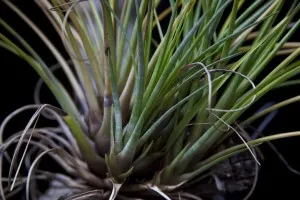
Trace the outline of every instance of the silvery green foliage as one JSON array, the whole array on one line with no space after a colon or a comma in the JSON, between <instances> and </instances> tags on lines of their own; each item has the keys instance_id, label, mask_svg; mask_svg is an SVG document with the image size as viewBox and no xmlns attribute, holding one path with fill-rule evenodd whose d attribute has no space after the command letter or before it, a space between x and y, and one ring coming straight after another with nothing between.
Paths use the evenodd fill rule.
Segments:
<instances>
[{"instance_id":1,"label":"silvery green foliage","mask_svg":"<svg viewBox=\"0 0 300 200\"><path fill-rule=\"evenodd\" d=\"M160 0L136 0L120 1L114 0L66 1L62 0L36 1L47 15L61 37L72 64L68 62L39 28L8 0L2 1L25 21L43 41L59 63L66 79L60 80L52 70L21 36L2 20L0 22L13 37L0 34L0 45L28 62L41 77L53 94L64 112L50 117L58 122L59 128L47 127L36 129L35 123L42 111L46 106L54 112L59 110L46 104L39 107L23 131L11 135L17 141L7 179L18 183L19 170L15 171L15 167L22 166L24 158L28 158L27 151L21 152L22 145L30 146L29 142L43 141L42 151L32 163L27 164L28 176L33 177L39 160L48 153L71 177L76 178L75 184L93 193L82 193L80 198L99 194L91 191L95 188L108 192L110 200L123 195L133 198L144 192L153 196L152 192L170 200L169 196L178 200L181 192L189 189L194 184L199 184L206 175L212 178L210 173L217 164L243 151L251 152L249 168L259 161L254 152L253 147L268 141L286 137L299 136L300 132L283 133L251 140L241 133L244 125L262 116L257 114L243 122L239 122L240 116L260 98L300 73L300 64L296 57L300 54L300 45L288 42L300 24L300 20L295 17L300 11L300 5L294 0L285 16L278 15L286 1L274 0L264 1L256 0L249 6L240 4L247 2L237 0L169 1L170 7L163 11L164 15L156 13ZM275 64L270 73L260 77L277 55L286 55L283 61ZM233 133L239 140L232 146L218 149ZM229 173L214 174L216 181L241 168L226 165ZM37 180L27 179L27 200L30 200L30 183ZM167 30L162 30L159 25L167 16ZM0 195L4 200L6 195L4 187L0 181ZM115 8L115 3L119 3L123 10L121 20L119 10ZM12 142L6 139L1 145L5 148ZM285 105L298 101L300 97L288 100ZM222 181L217 181L219 190L224 191ZM37 108L36 104L23 108L23 110ZM158 29L160 38L155 38L153 34ZM73 195L73 191L61 191L67 195ZM67 88L64 81L69 81L71 88ZM42 143L35 143L36 148ZM242 162L235 162L238 166Z\"/></svg>"}]
</instances>

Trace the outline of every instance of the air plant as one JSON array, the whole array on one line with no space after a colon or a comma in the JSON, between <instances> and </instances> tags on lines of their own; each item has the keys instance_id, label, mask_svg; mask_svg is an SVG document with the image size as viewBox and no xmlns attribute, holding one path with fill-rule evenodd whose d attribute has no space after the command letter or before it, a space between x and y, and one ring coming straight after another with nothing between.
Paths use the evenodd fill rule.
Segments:
<instances>
[{"instance_id":1,"label":"air plant","mask_svg":"<svg viewBox=\"0 0 300 200\"><path fill-rule=\"evenodd\" d=\"M243 126L285 105L298 101L300 97L295 97L282 103L276 104L258 113L243 121L238 120L243 113L268 92L278 87L298 83L291 79L300 72L300 61L296 59L300 52L300 44L289 40L299 26L300 20L295 17L300 8L300 4L294 1L282 17L284 0L253 0L249 6L245 6L245 0L170 0L167 8L161 12L156 12L161 0L128 0L124 1L110 0L79 0L75 1L57 0L35 0L61 37L69 58L64 58L48 37L24 13L8 0L2 0L0 5L11 9L28 24L42 40L57 60L58 64L53 67L49 66L37 52L11 26L0 18L0 23L10 34L0 34L0 46L22 58L31 65L51 91L59 104L60 108L39 102L38 94L42 81L37 86L36 104L24 106L10 114L2 123L0 133L1 156L0 161L2 166L4 159L9 159L11 164L7 177L3 177L1 170L0 195L3 200L14 191L26 185L26 200L38 198L34 186L39 179L52 179L77 192L70 199L90 199L94 196L100 199L141 199L161 196L165 199L199 199L191 188L196 187L208 176L216 176L213 172L214 167L233 156L242 152L249 152L255 162L259 164L256 147L264 142L287 137L299 136L300 132L290 132L252 139L243 130ZM5 125L15 116L28 109L36 110L25 129L2 141ZM65 170L64 174L52 173L38 169L39 161L48 154ZM40 114L58 122L58 127L35 128ZM71 86L71 91L67 91L64 84L53 74L56 69L63 70ZM231 146L220 149L226 140L236 135L240 139ZM19 172L24 162L29 171L26 178L19 177ZM284 55L284 59L280 62L273 64L271 70L269 64L277 55ZM8 155L7 149L15 144L15 150L12 156ZM25 149L19 160L20 148L25 145ZM39 153L34 160L30 159L34 152ZM264 77L257 79L268 68L268 72ZM158 37L154 37L154 32L158 32Z\"/></svg>"}]
</instances>

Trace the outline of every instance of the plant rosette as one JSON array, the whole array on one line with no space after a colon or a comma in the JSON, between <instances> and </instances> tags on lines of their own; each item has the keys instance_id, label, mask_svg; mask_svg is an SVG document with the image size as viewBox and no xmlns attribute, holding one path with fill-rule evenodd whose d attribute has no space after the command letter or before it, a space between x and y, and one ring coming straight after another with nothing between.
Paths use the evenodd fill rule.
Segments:
<instances>
[{"instance_id":1,"label":"plant rosette","mask_svg":"<svg viewBox=\"0 0 300 200\"><path fill-rule=\"evenodd\" d=\"M1 124L0 135L1 152L0 165L4 165L4 158L10 163L9 174L3 174L0 166L0 195L3 200L22 189L26 190L26 199L39 199L39 193L36 186L39 180L50 180L50 184L61 188L54 193L67 193L59 199L148 199L160 197L164 199L196 199L207 198L227 192L249 190L249 195L253 191L261 158L257 146L281 138L299 136L300 132L290 132L264 136L259 134L252 139L247 132L247 125L283 106L299 101L299 95L268 107L241 122L240 116L258 100L270 91L300 82L293 79L300 71L300 43L291 41L292 36L299 27L300 19L296 17L300 8L299 2L293 0L283 10L284 0L254 0L249 4L243 0L170 0L163 11L157 8L165 1L155 0L129 0L125 1L109 0L77 0L73 1L57 0L34 0L61 38L69 58L64 57L43 31L10 0L2 0L0 4L10 9L26 23L44 43L59 64L51 67L12 26L0 18L0 25L7 30L7 34L0 33L0 46L25 60L41 77L35 92L35 104L24 106L11 113ZM25 128L3 140L4 129L13 117L27 110L36 110ZM42 82L46 84L58 102L59 108L41 102L39 96ZM42 170L38 162L45 156L50 156L64 171L60 173ZM55 127L35 127L41 115L57 122ZM55 70L61 70L65 75L71 89L67 91L65 82L55 75ZM279 56L284 58L270 67L270 62ZM41 199L53 192L51 186ZM23 168L28 172L24 177L20 175ZM14 146L14 153L10 155L8 149ZM212 188L212 194L206 194ZM199 188L199 192L192 189Z\"/></svg>"}]
</instances>

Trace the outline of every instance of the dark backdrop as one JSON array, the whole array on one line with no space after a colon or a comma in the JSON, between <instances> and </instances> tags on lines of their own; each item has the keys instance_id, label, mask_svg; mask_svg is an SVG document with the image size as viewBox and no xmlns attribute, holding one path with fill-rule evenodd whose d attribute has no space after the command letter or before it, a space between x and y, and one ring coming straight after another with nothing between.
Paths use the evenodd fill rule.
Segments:
<instances>
[{"instance_id":1,"label":"dark backdrop","mask_svg":"<svg viewBox=\"0 0 300 200\"><path fill-rule=\"evenodd\" d=\"M34 70L25 62L7 51L0 49L1 68L0 73L0 87L1 93L0 122L12 111L24 105L33 103L33 90L38 77ZM267 145L263 145L261 149L265 157L260 173L257 187L251 199L299 199L299 189L300 177L290 172L282 163L277 156ZM13 26L34 48L37 52L41 54L46 63L55 64L55 59L47 49L43 43L25 23L21 20L2 3L0 3L0 17ZM281 108L275 118L264 132L265 135L290 131L300 130L300 123L299 119L300 109L300 103ZM44 15L31 0L14 0L18 6L36 22L59 49L63 49L60 39ZM274 142L275 145L293 167L300 170L299 156L300 148L300 138L291 138ZM274 91L258 102L252 111L264 104L264 102L271 101L278 102L293 96L300 94L299 85ZM6 131L7 134L23 129L33 113L27 112L16 118ZM52 96L48 93L44 91L43 96L44 102L51 103L55 102ZM299 41L299 31L293 39L295 41ZM39 124L42 125L48 123L42 120ZM274 64L283 58L280 58L272 63ZM1 33L5 33L1 26ZM229 199L236 199L234 196ZM14 199L21 199L19 197Z\"/></svg>"}]
</instances>

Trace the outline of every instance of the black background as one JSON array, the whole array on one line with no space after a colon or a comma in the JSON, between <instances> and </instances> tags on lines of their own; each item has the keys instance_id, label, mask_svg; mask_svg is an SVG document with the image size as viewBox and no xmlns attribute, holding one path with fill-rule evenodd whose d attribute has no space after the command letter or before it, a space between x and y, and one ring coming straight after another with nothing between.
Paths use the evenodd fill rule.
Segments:
<instances>
[{"instance_id":1,"label":"black background","mask_svg":"<svg viewBox=\"0 0 300 200\"><path fill-rule=\"evenodd\" d=\"M7 51L0 49L0 91L1 106L0 109L0 121L2 122L5 116L14 110L24 105L33 103L33 90L38 77L34 70L24 61ZM261 170L257 187L251 199L299 199L300 176L294 174L288 171L273 151L269 149L265 144L261 147L265 157ZM0 1L0 17L10 24L16 30L27 40L49 65L55 64L55 59L47 49L43 43L25 23L21 20L2 3ZM277 133L300 130L300 122L299 118L300 110L300 102L281 109L275 118L267 128L264 133L266 135ZM60 39L46 18L36 5L30 0L15 0L14 2L39 26L60 50L64 49ZM300 138L291 138L274 142L275 145L293 167L300 170L299 156L300 148ZM259 101L249 114L257 108L264 104L264 102L271 101L279 102L293 96L300 94L299 86L292 86L292 87L275 90ZM24 127L33 113L27 112L16 119L5 132L10 135L13 131L18 131ZM42 94L45 103L55 103L53 97L46 92ZM299 41L299 32L293 37L293 41ZM271 63L270 67L281 59L280 58ZM41 120L40 126L48 123ZM6 33L1 26L1 33ZM287 5L291 1L286 1ZM62 55L66 56L65 51ZM236 199L234 196L230 199Z\"/></svg>"}]
</instances>

